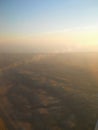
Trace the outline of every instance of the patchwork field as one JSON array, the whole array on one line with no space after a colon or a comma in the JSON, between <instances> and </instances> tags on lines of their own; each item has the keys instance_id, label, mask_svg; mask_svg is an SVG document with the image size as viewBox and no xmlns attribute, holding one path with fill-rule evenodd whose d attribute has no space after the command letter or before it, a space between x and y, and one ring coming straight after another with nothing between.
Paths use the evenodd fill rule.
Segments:
<instances>
[{"instance_id":1,"label":"patchwork field","mask_svg":"<svg viewBox=\"0 0 98 130\"><path fill-rule=\"evenodd\" d=\"M65 54L0 54L0 130L94 130L96 123L98 119L98 53L67 53Z\"/></svg>"}]
</instances>

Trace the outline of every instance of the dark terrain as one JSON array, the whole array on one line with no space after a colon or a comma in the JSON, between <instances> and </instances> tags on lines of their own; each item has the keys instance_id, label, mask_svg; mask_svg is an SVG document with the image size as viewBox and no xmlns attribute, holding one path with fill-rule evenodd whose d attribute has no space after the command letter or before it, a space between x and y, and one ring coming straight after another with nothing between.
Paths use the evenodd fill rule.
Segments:
<instances>
[{"instance_id":1,"label":"dark terrain","mask_svg":"<svg viewBox=\"0 0 98 130\"><path fill-rule=\"evenodd\" d=\"M96 123L98 119L98 53L67 53L65 54L0 54L0 130L94 130Z\"/></svg>"}]
</instances>

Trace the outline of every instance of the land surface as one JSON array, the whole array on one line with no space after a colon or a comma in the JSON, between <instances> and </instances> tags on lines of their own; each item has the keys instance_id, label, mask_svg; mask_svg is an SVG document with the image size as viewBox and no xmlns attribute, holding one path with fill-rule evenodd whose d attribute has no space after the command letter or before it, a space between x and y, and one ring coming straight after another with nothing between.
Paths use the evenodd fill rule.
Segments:
<instances>
[{"instance_id":1,"label":"land surface","mask_svg":"<svg viewBox=\"0 0 98 130\"><path fill-rule=\"evenodd\" d=\"M98 53L67 53L65 54L0 54L0 130L94 130L94 128L98 119Z\"/></svg>"}]
</instances>

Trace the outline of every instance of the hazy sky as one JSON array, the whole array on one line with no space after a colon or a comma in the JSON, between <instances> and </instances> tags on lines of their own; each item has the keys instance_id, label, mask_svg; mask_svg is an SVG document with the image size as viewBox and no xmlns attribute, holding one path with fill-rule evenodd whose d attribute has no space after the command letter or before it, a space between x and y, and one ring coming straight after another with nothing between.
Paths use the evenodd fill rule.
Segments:
<instances>
[{"instance_id":1,"label":"hazy sky","mask_svg":"<svg viewBox=\"0 0 98 130\"><path fill-rule=\"evenodd\" d=\"M9 52L55 52L74 51L81 51L98 50L98 0L0 0L0 51Z\"/></svg>"}]
</instances>

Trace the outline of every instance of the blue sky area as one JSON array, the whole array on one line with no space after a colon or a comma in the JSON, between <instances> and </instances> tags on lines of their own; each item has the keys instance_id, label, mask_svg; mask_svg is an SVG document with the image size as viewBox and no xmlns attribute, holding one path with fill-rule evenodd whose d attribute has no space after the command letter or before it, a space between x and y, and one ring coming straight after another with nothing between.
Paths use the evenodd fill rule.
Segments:
<instances>
[{"instance_id":1,"label":"blue sky area","mask_svg":"<svg viewBox=\"0 0 98 130\"><path fill-rule=\"evenodd\" d=\"M47 51L51 51L58 52L64 50L64 51L68 49L69 50L92 50L92 47L95 51L97 47L98 49L98 0L0 0L0 51L4 50L5 51L13 51L17 52L19 49L20 53L22 51L26 51L30 52L35 51L40 51L42 52ZM68 33L66 31L67 29ZM71 32L69 31L72 30Z\"/></svg>"},{"instance_id":2,"label":"blue sky area","mask_svg":"<svg viewBox=\"0 0 98 130\"><path fill-rule=\"evenodd\" d=\"M98 23L98 0L0 0L0 9L1 15L0 13L1 25L2 31L16 33L20 33L29 32L27 33L36 32L45 32L49 31L50 32L56 30L60 30L73 27L82 26L93 25Z\"/></svg>"}]
</instances>

